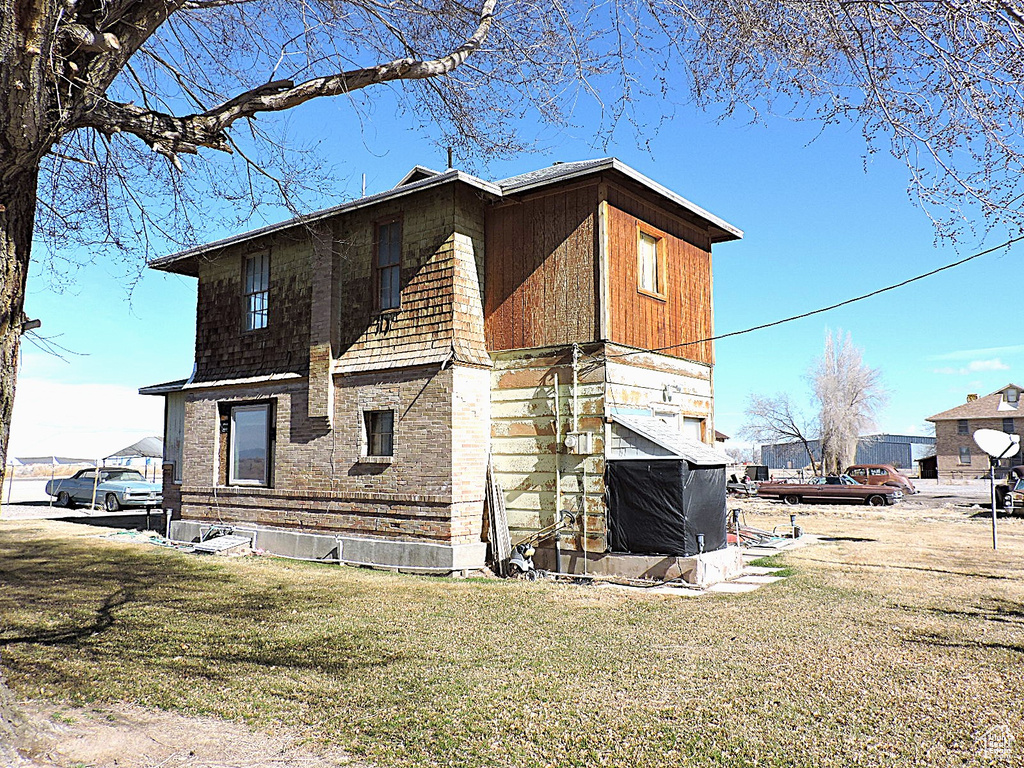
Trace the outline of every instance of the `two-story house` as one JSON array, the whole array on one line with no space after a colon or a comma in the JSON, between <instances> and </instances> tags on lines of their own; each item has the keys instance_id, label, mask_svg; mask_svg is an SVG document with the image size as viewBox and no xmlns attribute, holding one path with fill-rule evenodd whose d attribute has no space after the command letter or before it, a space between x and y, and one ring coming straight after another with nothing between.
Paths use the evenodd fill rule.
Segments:
<instances>
[{"instance_id":1,"label":"two-story house","mask_svg":"<svg viewBox=\"0 0 1024 768\"><path fill-rule=\"evenodd\" d=\"M925 419L935 425L936 452L938 477L944 479L985 475L990 471L990 457L978 447L973 438L974 432L980 429L990 429L1024 436L1024 411L1021 407L1022 388L1018 385L1011 383L988 395L980 397L976 394L969 394L965 402L958 406L931 416ZM997 472L1003 476L1007 468L1022 463L1022 457L1018 452L1017 456L1002 460Z\"/></svg>"},{"instance_id":2,"label":"two-story house","mask_svg":"<svg viewBox=\"0 0 1024 768\"><path fill-rule=\"evenodd\" d=\"M488 464L502 490L514 539L560 520L573 520L560 541L562 570L623 570L612 557L625 546L614 503L606 502L608 460L675 459L696 478L700 467L724 465L726 458L714 450L711 245L741 238L741 231L613 158L560 164L493 183L453 169L442 173L416 167L392 190L155 260L152 268L198 278L195 369L189 379L141 389L166 398L165 505L173 509L172 535L192 540L214 522L250 527L263 550L440 573L478 568L485 562L484 502ZM684 554L657 541L636 545L630 554ZM724 546L724 489L721 495L722 538L708 534L707 550Z\"/></svg>"}]
</instances>

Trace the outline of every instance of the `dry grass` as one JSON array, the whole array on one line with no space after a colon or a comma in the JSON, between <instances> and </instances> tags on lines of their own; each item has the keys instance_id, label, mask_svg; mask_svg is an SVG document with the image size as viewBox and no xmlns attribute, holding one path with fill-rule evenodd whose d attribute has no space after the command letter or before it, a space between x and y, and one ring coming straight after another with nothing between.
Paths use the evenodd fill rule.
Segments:
<instances>
[{"instance_id":1,"label":"dry grass","mask_svg":"<svg viewBox=\"0 0 1024 768\"><path fill-rule=\"evenodd\" d=\"M805 508L804 527L837 539L785 555L794 577L750 594L691 599L557 585L443 580L264 559L206 559L95 538L66 523L0 524L0 653L10 684L23 696L70 703L117 702L240 720L262 729L286 727L382 765L502 766L593 765L939 766L981 764L980 739L989 727L1006 724L1018 737L1016 760L1024 754L1024 674L1024 520L1003 522L1000 552L992 555L986 522L957 509L921 509ZM754 524L780 523L787 510L753 500L745 505Z\"/></svg>"}]
</instances>

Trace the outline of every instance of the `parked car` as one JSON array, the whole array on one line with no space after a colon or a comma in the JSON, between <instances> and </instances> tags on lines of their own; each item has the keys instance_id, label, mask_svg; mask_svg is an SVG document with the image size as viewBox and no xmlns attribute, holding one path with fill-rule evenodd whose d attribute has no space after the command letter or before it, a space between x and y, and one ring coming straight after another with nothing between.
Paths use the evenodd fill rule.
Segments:
<instances>
[{"instance_id":1,"label":"parked car","mask_svg":"<svg viewBox=\"0 0 1024 768\"><path fill-rule=\"evenodd\" d=\"M1003 503L999 506L1009 515L1024 515L1024 479L1017 479L1014 481L1011 477L1012 486L1002 486L1006 489L1003 498Z\"/></svg>"},{"instance_id":2,"label":"parked car","mask_svg":"<svg viewBox=\"0 0 1024 768\"><path fill-rule=\"evenodd\" d=\"M124 507L158 508L162 503L162 489L161 484L150 482L137 470L121 467L100 467L81 470L71 477L48 481L44 490L48 495L56 497L56 505L72 509L78 504L92 505L93 499L107 511L115 512Z\"/></svg>"},{"instance_id":3,"label":"parked car","mask_svg":"<svg viewBox=\"0 0 1024 768\"><path fill-rule=\"evenodd\" d=\"M913 495L917 492L910 478L900 472L891 465L879 464L852 465L845 473L861 484L873 486L885 485L897 487L905 494Z\"/></svg>"},{"instance_id":4,"label":"parked car","mask_svg":"<svg viewBox=\"0 0 1024 768\"><path fill-rule=\"evenodd\" d=\"M758 496L764 498L778 498L791 505L805 502L826 503L864 503L874 506L892 505L902 500L903 494L899 488L885 485L873 486L861 484L848 475L817 477L803 483L788 483L782 482L762 483L758 489Z\"/></svg>"}]
</instances>

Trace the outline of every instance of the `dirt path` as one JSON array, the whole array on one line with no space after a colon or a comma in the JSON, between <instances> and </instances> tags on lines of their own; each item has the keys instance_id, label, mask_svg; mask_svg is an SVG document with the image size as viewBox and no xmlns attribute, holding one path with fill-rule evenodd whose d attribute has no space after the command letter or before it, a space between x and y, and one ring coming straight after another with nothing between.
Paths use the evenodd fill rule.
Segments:
<instances>
[{"instance_id":1,"label":"dirt path","mask_svg":"<svg viewBox=\"0 0 1024 768\"><path fill-rule=\"evenodd\" d=\"M29 750L32 759L10 763L11 768L164 768L267 768L289 766L304 768L365 768L366 764L354 761L337 749L319 750L284 730L271 735L254 731L242 725L212 718L195 717L128 706L81 708L45 706L31 702L21 708L34 734Z\"/></svg>"}]
</instances>

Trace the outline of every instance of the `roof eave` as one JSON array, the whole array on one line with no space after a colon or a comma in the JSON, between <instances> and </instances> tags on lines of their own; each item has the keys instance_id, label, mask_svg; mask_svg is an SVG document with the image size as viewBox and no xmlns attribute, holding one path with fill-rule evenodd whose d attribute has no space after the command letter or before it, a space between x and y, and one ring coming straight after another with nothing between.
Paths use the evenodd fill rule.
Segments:
<instances>
[{"instance_id":1,"label":"roof eave","mask_svg":"<svg viewBox=\"0 0 1024 768\"><path fill-rule=\"evenodd\" d=\"M437 175L332 207L307 215L270 225L155 259L148 263L148 267L162 271L196 277L198 273L198 257L213 254L259 238L287 231L302 226L307 226L339 214L357 210L435 187L455 182L462 182L484 193L500 198L502 194L501 187L474 176L454 169Z\"/></svg>"},{"instance_id":2,"label":"roof eave","mask_svg":"<svg viewBox=\"0 0 1024 768\"><path fill-rule=\"evenodd\" d=\"M712 244L742 239L744 235L742 230L711 213L613 157L596 163L567 171L557 176L510 187L505 189L505 194L517 194L609 170L616 171L676 204L709 223Z\"/></svg>"}]
</instances>

